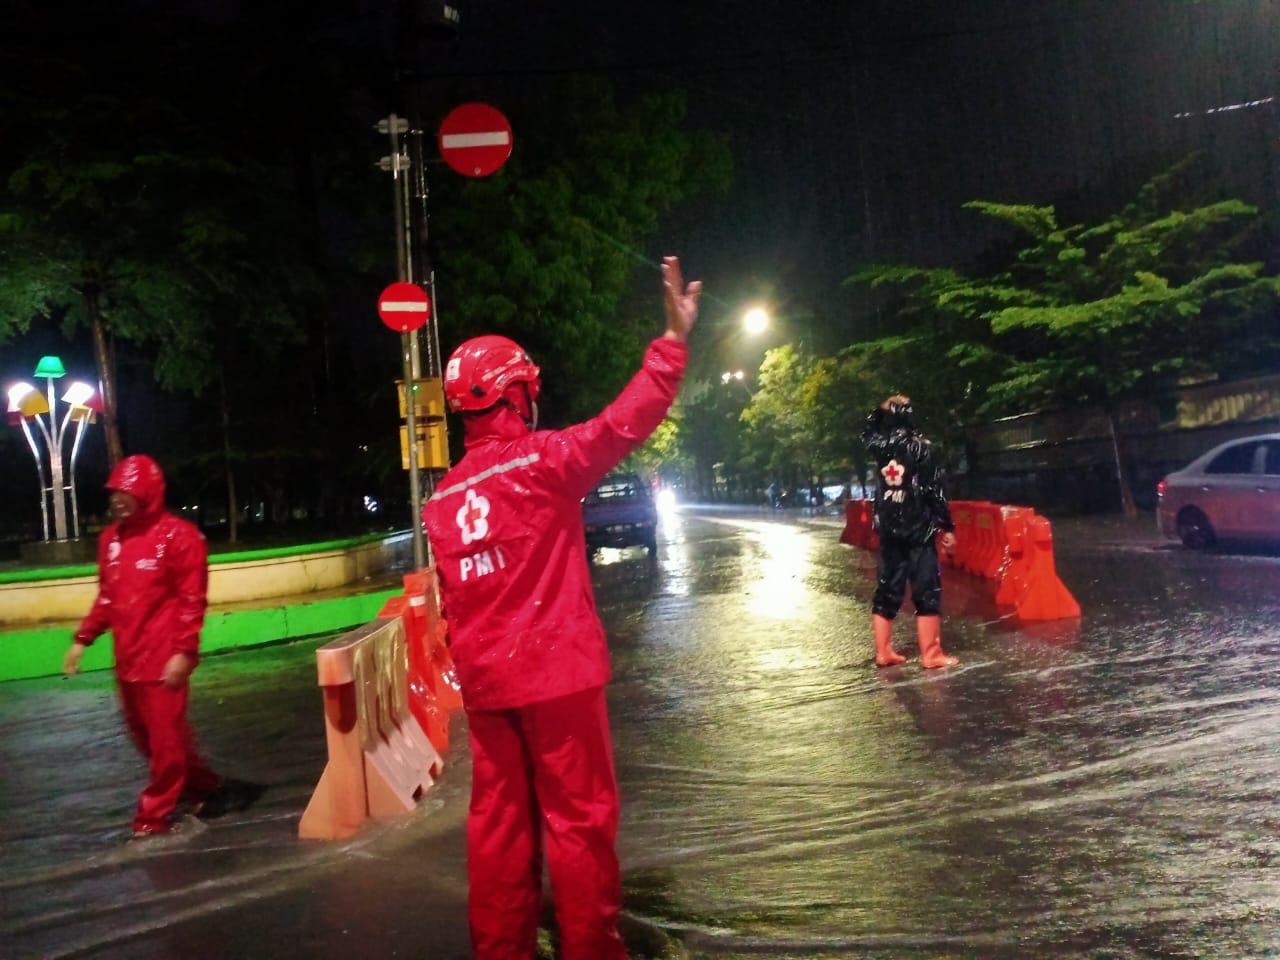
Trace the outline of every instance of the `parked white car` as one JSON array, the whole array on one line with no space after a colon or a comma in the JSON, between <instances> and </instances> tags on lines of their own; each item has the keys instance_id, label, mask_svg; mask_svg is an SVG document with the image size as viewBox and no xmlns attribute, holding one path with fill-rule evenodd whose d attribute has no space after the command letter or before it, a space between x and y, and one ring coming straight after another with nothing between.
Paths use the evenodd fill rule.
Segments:
<instances>
[{"instance_id":1,"label":"parked white car","mask_svg":"<svg viewBox=\"0 0 1280 960\"><path fill-rule=\"evenodd\" d=\"M1280 433L1270 433L1233 440L1215 447L1182 469L1170 474L1157 485L1159 531L1168 539L1179 539L1190 548L1205 548L1220 540L1243 541L1280 541Z\"/></svg>"}]
</instances>

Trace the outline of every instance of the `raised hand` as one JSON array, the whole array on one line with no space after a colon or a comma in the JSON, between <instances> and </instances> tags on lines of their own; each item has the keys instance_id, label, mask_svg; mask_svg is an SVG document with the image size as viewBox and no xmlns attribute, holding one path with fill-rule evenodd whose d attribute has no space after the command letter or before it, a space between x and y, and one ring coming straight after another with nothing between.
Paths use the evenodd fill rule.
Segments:
<instances>
[{"instance_id":1,"label":"raised hand","mask_svg":"<svg viewBox=\"0 0 1280 960\"><path fill-rule=\"evenodd\" d=\"M696 321L698 310L698 302L702 288L702 281L694 281L684 285L678 258L673 256L663 257L662 266L666 323L665 337L684 342Z\"/></svg>"}]
</instances>

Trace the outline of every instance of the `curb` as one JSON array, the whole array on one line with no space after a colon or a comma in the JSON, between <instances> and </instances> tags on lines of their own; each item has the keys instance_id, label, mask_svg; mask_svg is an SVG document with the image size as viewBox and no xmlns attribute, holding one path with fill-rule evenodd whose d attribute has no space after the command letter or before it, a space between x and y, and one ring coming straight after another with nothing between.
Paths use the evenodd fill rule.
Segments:
<instances>
[{"instance_id":1,"label":"curb","mask_svg":"<svg viewBox=\"0 0 1280 960\"><path fill-rule=\"evenodd\" d=\"M238 611L209 611L201 633L201 656L339 632L374 620L387 599L400 593L400 589L389 589L366 594ZM0 682L58 675L62 672L62 663L75 623L0 631ZM82 663L82 672L113 668L112 645L105 634L86 650Z\"/></svg>"}]
</instances>

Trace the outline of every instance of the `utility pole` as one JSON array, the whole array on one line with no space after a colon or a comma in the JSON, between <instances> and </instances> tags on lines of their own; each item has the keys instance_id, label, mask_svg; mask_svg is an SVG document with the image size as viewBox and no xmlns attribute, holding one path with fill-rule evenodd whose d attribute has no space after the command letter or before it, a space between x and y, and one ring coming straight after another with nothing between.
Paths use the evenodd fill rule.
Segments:
<instances>
[{"instance_id":1,"label":"utility pole","mask_svg":"<svg viewBox=\"0 0 1280 960\"><path fill-rule=\"evenodd\" d=\"M449 468L438 321L434 273L427 244L428 232L426 167L420 106L427 45L436 48L456 43L462 17L456 0L395 0L389 6L397 48L396 78L410 118L393 114L378 123L377 130L390 138L391 153L380 160L380 168L392 174L398 273L398 279L425 288L432 313L425 324L426 361L421 360L417 329L403 335L405 406L413 520L414 563L419 569L432 562L429 543L425 543L420 515L424 486L419 463L420 449L425 455L425 490L432 492L436 475L432 472ZM424 419L424 442L418 438L418 426ZM437 64L441 58L436 50L430 59Z\"/></svg>"},{"instance_id":2,"label":"utility pole","mask_svg":"<svg viewBox=\"0 0 1280 960\"><path fill-rule=\"evenodd\" d=\"M379 168L392 174L394 216L397 259L397 278L404 282L414 282L410 249L410 218L408 174L410 159L407 154L401 152L400 135L408 131L408 120L393 114L377 123L376 130L390 138L391 154L380 159ZM419 570L427 566L427 553L421 520L422 504L416 410L412 389L421 376L417 330L402 333L402 358L406 395L411 522L414 569Z\"/></svg>"},{"instance_id":3,"label":"utility pole","mask_svg":"<svg viewBox=\"0 0 1280 960\"><path fill-rule=\"evenodd\" d=\"M425 328L427 353L424 375L430 378L442 378L444 362L440 346L438 301L436 296L435 277L429 244L430 237L428 204L429 192L426 174L426 158L422 128L414 127L411 131L411 163L413 190L413 197L416 202L416 249L420 275L425 285L432 305L432 313ZM428 492L433 492L435 479L433 473L428 473L427 482Z\"/></svg>"}]
</instances>

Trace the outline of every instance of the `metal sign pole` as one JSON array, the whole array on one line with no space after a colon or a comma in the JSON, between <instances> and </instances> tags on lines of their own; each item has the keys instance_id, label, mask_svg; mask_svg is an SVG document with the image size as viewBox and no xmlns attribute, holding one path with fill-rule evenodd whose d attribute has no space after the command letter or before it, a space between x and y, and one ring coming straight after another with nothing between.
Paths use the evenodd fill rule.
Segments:
<instances>
[{"instance_id":1,"label":"metal sign pole","mask_svg":"<svg viewBox=\"0 0 1280 960\"><path fill-rule=\"evenodd\" d=\"M402 333L402 354L405 384L407 439L408 448L412 545L415 570L423 569L427 563L421 517L422 508L416 409L413 387L419 375L418 341L416 331ZM391 142L390 171L392 173L398 280L412 282L405 211L408 205L407 176L408 158L400 152L399 134L409 129L407 119L391 114L387 120L380 122L379 129L385 127Z\"/></svg>"},{"instance_id":2,"label":"metal sign pole","mask_svg":"<svg viewBox=\"0 0 1280 960\"><path fill-rule=\"evenodd\" d=\"M419 223L418 242L415 249L413 244L414 210L410 203L410 190L405 191L406 210L405 227L407 242L417 254L422 284L429 285L429 295L433 310L423 331L427 337L426 348L427 353L425 375L433 378L440 377L442 368L438 355L437 317L434 310L435 303L434 275L431 269L428 242L428 227L426 173L426 158L423 149L422 129L413 129L412 133L411 150L414 199L417 200ZM428 495L435 492L435 475L428 470L426 480ZM434 566L434 559L431 554L431 546L428 541L425 545L425 563ZM415 357L414 384L425 373ZM419 331L414 331L414 347L418 345Z\"/></svg>"}]
</instances>

